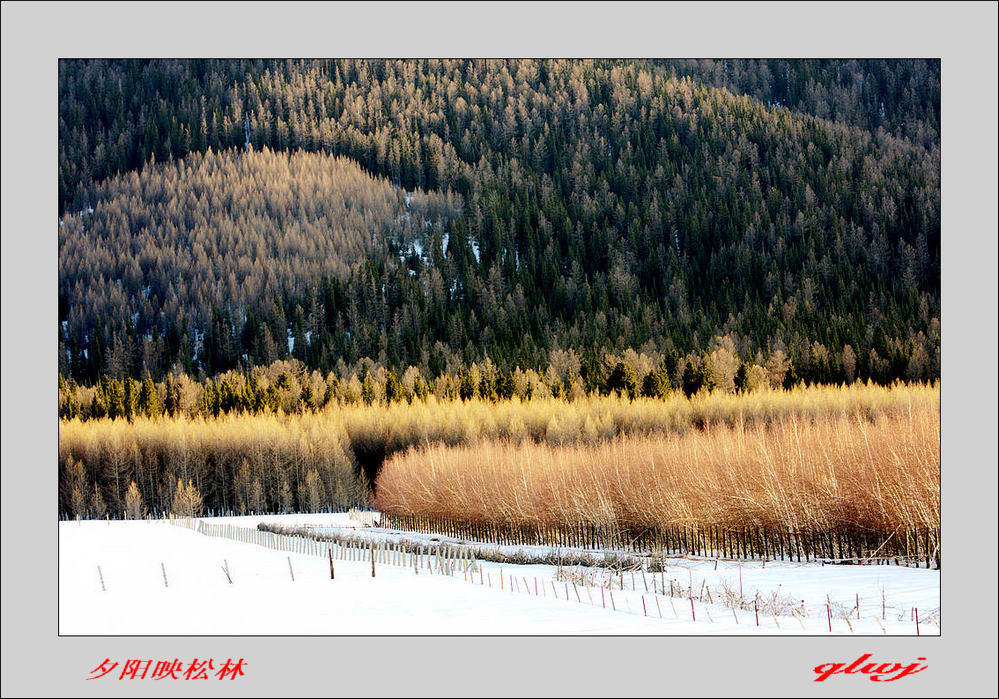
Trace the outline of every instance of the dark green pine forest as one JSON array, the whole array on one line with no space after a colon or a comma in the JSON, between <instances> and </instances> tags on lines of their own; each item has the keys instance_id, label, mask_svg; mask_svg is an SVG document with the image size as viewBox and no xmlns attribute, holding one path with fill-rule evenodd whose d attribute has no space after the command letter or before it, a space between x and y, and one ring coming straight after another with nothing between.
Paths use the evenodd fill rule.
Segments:
<instances>
[{"instance_id":1,"label":"dark green pine forest","mask_svg":"<svg viewBox=\"0 0 999 699\"><path fill-rule=\"evenodd\" d=\"M603 358L629 349L664 358L666 384L723 343L746 365L786 356L789 376L805 382L932 380L940 376L940 63L936 60L730 60L541 60L62 60L59 65L59 374L69 381L91 386L109 377L159 381L182 374L202 379L293 358L324 374L368 359L399 375L412 365L430 380L460 363L545 371L554 353L573 351L589 389L600 389L614 374Z\"/></svg>"}]
</instances>

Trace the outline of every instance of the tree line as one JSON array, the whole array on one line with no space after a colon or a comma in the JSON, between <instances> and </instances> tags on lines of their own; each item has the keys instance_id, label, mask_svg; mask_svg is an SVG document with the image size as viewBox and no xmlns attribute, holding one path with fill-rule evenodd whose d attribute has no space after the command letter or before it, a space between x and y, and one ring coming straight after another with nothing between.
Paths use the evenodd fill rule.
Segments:
<instances>
[{"instance_id":1,"label":"tree line","mask_svg":"<svg viewBox=\"0 0 999 699\"><path fill-rule=\"evenodd\" d=\"M547 363L536 368L506 367L487 359L465 365L453 354L439 374L430 374L416 366L393 367L365 358L351 365L340 359L334 369L326 373L311 368L299 359L275 360L271 365L229 370L213 376L170 373L157 382L148 374L141 380L104 375L92 385L83 384L70 377L59 377L59 414L62 419L124 419L184 416L214 418L229 414L298 413L319 412L339 406L424 402L431 397L438 401L563 399L569 401L600 395L668 399L681 394L688 398L706 392L732 394L766 390L789 390L801 385L835 384L846 385L862 380L857 371L857 357L849 345L836 357L817 342L805 358L796 358L779 350L770 356L742 356L732 337L714 338L711 352L693 352L683 356L628 349L621 353L607 353L597 361L570 350L550 350ZM924 371L907 380L917 382L929 380ZM906 373L918 374L914 364Z\"/></svg>"}]
</instances>

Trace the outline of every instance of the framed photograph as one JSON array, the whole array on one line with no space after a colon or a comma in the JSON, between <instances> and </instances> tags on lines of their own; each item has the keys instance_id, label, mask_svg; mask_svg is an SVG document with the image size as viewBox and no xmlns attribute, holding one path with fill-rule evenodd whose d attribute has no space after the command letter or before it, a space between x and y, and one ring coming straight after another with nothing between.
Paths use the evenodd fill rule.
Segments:
<instances>
[{"instance_id":1,"label":"framed photograph","mask_svg":"<svg viewBox=\"0 0 999 699\"><path fill-rule=\"evenodd\" d=\"M663 692L665 685L720 696L836 691L877 695L885 682L902 682L913 695L994 693L995 675L953 681L981 644L983 601L995 599L995 568L977 571L995 527L995 406L980 378L994 362L996 239L971 232L996 223L995 5L549 4L220 4L4 6L4 79L4 693L257 693L277 688L384 695ZM24 674L43 646L66 661L42 676ZM982 39L956 41L952 26Z\"/></svg>"}]
</instances>

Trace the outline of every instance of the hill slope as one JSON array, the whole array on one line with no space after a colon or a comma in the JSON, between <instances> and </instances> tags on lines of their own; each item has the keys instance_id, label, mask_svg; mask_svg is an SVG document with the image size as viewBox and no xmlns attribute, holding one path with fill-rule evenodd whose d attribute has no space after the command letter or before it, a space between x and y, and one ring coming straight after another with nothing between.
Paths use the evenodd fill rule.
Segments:
<instances>
[{"instance_id":1,"label":"hill slope","mask_svg":"<svg viewBox=\"0 0 999 699\"><path fill-rule=\"evenodd\" d=\"M283 285L252 276L250 260L223 287L205 283L228 265L183 274L176 285L216 290L210 295L176 288L177 307L165 314L116 315L134 304L145 274L138 249L129 249L123 261L99 257L86 267L95 278L131 278L113 317L100 313L88 321L80 301L99 288L68 268L61 288L65 372L83 378L104 372L160 375L178 362L190 371L218 371L247 357L263 363L290 354L277 337L289 324L297 340L291 354L325 371L339 358L352 363L365 355L390 365L416 364L436 374L445 354L467 362L488 356L500 365L541 366L554 348L569 348L592 364L603 351L645 347L675 359L725 344L745 360L785 352L807 380L930 378L939 375L939 148L782 108L633 63L614 61L415 61L61 63L61 195L78 209L117 194L86 183L162 153L241 145L248 118L254 145L348 155L367 171L407 188L439 193L448 210L462 213L404 243L410 253L355 241L323 264L286 265ZM230 239L224 221L241 221L230 197L213 198L202 238ZM257 293L244 318L222 308L245 282ZM61 237L61 256L85 259L75 229ZM197 355L197 337L204 331L232 349ZM317 191L297 191L294 212L315 211ZM173 212L156 203L150 216L170 216L190 229L188 206ZM135 185L136 211L149 209L145 185ZM269 207L275 231L291 220ZM270 326L274 348L263 349L262 325ZM94 347L96 327L108 327L103 348ZM279 242L269 241L271 257L287 257ZM89 224L99 238L111 220Z\"/></svg>"},{"instance_id":2,"label":"hill slope","mask_svg":"<svg viewBox=\"0 0 999 699\"><path fill-rule=\"evenodd\" d=\"M208 332L200 359L208 371L230 368L241 354L274 355L276 343L286 344L286 324L260 324L261 308L272 309L286 296L300 295L324 278L348 278L352 267L374 256L384 257L418 235L421 239L453 213L447 198L438 194L408 193L366 173L350 159L321 154L229 151L218 153L210 151L110 179L87 190L92 207L60 219L60 303L66 310L66 336L81 338L91 333L162 334L176 342L180 326ZM220 325L248 328L248 353L240 352ZM102 358L115 373L135 371L127 355ZM198 359L200 343L173 351L191 350ZM95 365L102 356L87 357Z\"/></svg>"}]
</instances>

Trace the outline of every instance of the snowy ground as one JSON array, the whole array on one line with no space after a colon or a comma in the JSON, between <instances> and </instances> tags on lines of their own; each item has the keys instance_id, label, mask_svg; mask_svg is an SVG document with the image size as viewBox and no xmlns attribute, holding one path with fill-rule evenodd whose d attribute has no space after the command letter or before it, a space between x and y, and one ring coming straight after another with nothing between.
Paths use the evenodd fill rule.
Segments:
<instances>
[{"instance_id":1,"label":"snowy ground","mask_svg":"<svg viewBox=\"0 0 999 699\"><path fill-rule=\"evenodd\" d=\"M335 560L335 580L331 580L326 548L299 538L271 537L270 547L261 545L257 522L334 527L359 527L344 514L203 518L257 544L204 534L163 521L60 522L60 634L759 634L829 634L830 616L833 634L916 634L914 609L918 609L921 635L939 635L939 571L889 566L823 566L816 564L770 563L669 559L665 573L616 576L613 587L598 586L608 575L588 568L560 572L551 566L480 563L469 572L460 561L449 576L431 567L378 563L372 579L370 560ZM753 609L733 609L723 602L725 588L738 591L740 574L743 599L773 596L795 602L775 617L760 613L759 626ZM702 600L710 590L711 603L681 597L651 593L661 587L690 589ZM359 529L385 541L396 537L383 530ZM587 586L579 576L597 573Z\"/></svg>"}]
</instances>

